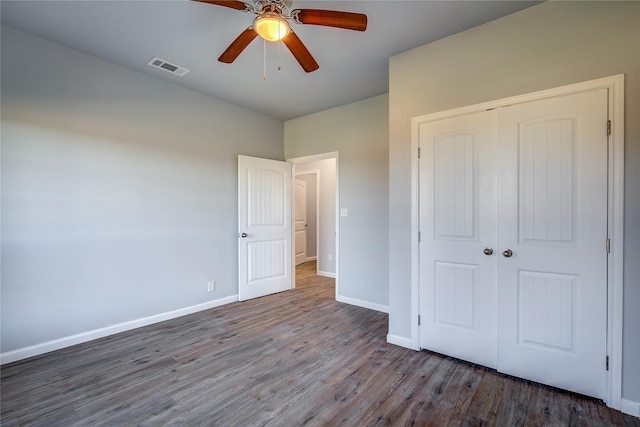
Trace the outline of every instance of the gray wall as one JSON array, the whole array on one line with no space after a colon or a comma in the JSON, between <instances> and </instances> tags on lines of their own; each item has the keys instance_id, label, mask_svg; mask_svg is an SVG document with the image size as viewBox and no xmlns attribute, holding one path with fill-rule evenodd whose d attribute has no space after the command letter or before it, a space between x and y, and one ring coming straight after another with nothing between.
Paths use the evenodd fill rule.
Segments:
<instances>
[{"instance_id":1,"label":"gray wall","mask_svg":"<svg viewBox=\"0 0 640 427\"><path fill-rule=\"evenodd\" d=\"M548 2L523 11L393 57L390 61L390 138L389 145L390 205L389 237L390 293L390 334L410 339L411 287L411 214L410 173L411 117L622 73L625 77L625 231L623 387L623 398L640 403L640 265L637 261L640 250L640 145L640 15L640 2Z\"/></svg>"},{"instance_id":2,"label":"gray wall","mask_svg":"<svg viewBox=\"0 0 640 427\"><path fill-rule=\"evenodd\" d=\"M283 122L167 83L2 26L1 235L1 293L2 353L112 325L200 304L237 294L237 154L243 154L283 160ZM207 281L217 280L215 293L207 293Z\"/></svg>"},{"instance_id":3,"label":"gray wall","mask_svg":"<svg viewBox=\"0 0 640 427\"><path fill-rule=\"evenodd\" d=\"M388 95L382 95L373 98L285 122L285 157L290 158L339 151L339 206L349 210L349 216L340 218L340 246L339 275L341 296L384 307L388 306L388 248Z\"/></svg>"}]
</instances>

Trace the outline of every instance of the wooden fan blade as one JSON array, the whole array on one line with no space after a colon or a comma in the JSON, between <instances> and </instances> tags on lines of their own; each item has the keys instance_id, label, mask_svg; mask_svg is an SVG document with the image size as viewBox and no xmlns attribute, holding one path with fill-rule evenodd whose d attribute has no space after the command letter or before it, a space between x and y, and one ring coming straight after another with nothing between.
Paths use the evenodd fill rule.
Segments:
<instances>
[{"instance_id":1,"label":"wooden fan blade","mask_svg":"<svg viewBox=\"0 0 640 427\"><path fill-rule=\"evenodd\" d=\"M309 9L299 9L292 12L294 16L297 12L297 17L300 22L304 24L327 26L353 30L360 31L365 31L367 27L367 17L365 14L327 10Z\"/></svg>"},{"instance_id":2,"label":"wooden fan blade","mask_svg":"<svg viewBox=\"0 0 640 427\"><path fill-rule=\"evenodd\" d=\"M242 52L258 35L251 27L241 33L230 45L222 54L218 59L220 62L227 63L232 63Z\"/></svg>"},{"instance_id":3,"label":"wooden fan blade","mask_svg":"<svg viewBox=\"0 0 640 427\"><path fill-rule=\"evenodd\" d=\"M250 6L243 2L238 0L192 0L199 2L222 6L242 11L247 10L251 10L251 6Z\"/></svg>"},{"instance_id":4,"label":"wooden fan blade","mask_svg":"<svg viewBox=\"0 0 640 427\"><path fill-rule=\"evenodd\" d=\"M317 70L319 66L309 51L296 34L292 30L288 35L283 38L282 41L287 47L302 67L307 73Z\"/></svg>"}]
</instances>

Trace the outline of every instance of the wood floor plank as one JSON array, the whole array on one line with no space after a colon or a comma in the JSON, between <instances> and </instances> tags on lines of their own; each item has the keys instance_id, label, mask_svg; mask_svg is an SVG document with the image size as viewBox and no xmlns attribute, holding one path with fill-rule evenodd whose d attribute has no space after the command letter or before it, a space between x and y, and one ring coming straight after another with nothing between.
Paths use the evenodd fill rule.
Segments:
<instances>
[{"instance_id":1,"label":"wood floor plank","mask_svg":"<svg viewBox=\"0 0 640 427\"><path fill-rule=\"evenodd\" d=\"M0 370L0 426L147 426L170 425L193 426L351 426L418 425L422 426L611 425L640 426L640 420L607 408L602 402L504 375L494 371L431 352L416 352L386 343L387 314L336 302L333 279L315 275L316 266L314 262L301 265L297 270L297 285L294 290L212 309L2 366Z\"/></svg>"},{"instance_id":2,"label":"wood floor plank","mask_svg":"<svg viewBox=\"0 0 640 427\"><path fill-rule=\"evenodd\" d=\"M491 375L486 369L482 371L480 380L475 390L468 407L465 419L465 424L470 425L494 425L499 411L502 398L505 392L505 381L496 375Z\"/></svg>"}]
</instances>

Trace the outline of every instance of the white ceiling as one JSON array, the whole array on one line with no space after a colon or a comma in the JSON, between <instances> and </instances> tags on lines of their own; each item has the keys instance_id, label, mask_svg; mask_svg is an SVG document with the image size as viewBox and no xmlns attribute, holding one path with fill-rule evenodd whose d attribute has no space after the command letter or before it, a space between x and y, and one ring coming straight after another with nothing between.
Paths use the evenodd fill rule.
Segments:
<instances>
[{"instance_id":1,"label":"white ceiling","mask_svg":"<svg viewBox=\"0 0 640 427\"><path fill-rule=\"evenodd\" d=\"M388 92L388 60L391 56L529 7L539 2L502 0L496 1L381 1L363 0L347 1L295 0L291 9L308 8L337 10L363 13L368 16L368 29L362 32L309 25L291 25L320 65L320 70L306 74L283 45L267 43L266 57L267 79L263 80L263 41L258 38L231 64L220 63L216 59L240 33L252 23L254 15L228 8L184 0L164 1L17 1L1 0L0 13L3 24L109 61L281 119L287 120ZM185 77L179 77L146 64L154 56L191 70Z\"/></svg>"}]
</instances>

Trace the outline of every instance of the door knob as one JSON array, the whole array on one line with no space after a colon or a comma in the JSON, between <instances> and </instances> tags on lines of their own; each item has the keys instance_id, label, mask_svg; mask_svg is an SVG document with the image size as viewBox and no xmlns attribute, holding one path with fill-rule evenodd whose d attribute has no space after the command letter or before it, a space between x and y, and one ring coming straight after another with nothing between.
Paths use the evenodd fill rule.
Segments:
<instances>
[{"instance_id":1,"label":"door knob","mask_svg":"<svg viewBox=\"0 0 640 427\"><path fill-rule=\"evenodd\" d=\"M502 253L503 256L507 258L512 257L513 253L511 249L505 249Z\"/></svg>"},{"instance_id":2,"label":"door knob","mask_svg":"<svg viewBox=\"0 0 640 427\"><path fill-rule=\"evenodd\" d=\"M239 237L245 238L248 237L248 234L243 232L244 233L239 234Z\"/></svg>"},{"instance_id":3,"label":"door knob","mask_svg":"<svg viewBox=\"0 0 640 427\"><path fill-rule=\"evenodd\" d=\"M487 247L483 249L483 253L488 256L492 255L493 253L493 249L491 247Z\"/></svg>"}]
</instances>

